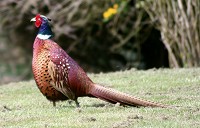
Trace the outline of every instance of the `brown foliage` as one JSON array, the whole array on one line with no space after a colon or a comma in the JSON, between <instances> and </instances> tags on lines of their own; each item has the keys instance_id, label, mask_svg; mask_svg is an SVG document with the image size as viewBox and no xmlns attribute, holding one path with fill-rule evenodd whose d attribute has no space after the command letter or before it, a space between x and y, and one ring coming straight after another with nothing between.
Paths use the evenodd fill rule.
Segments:
<instances>
[{"instance_id":1,"label":"brown foliage","mask_svg":"<svg viewBox=\"0 0 200 128\"><path fill-rule=\"evenodd\" d=\"M154 21L156 21L156 27L160 30L163 42L168 51L169 55L169 58L171 67L195 67L200 66L200 17L199 13L200 5L200 1L198 0L146 0L144 5L143 7L149 14L150 18Z\"/></svg>"}]
</instances>

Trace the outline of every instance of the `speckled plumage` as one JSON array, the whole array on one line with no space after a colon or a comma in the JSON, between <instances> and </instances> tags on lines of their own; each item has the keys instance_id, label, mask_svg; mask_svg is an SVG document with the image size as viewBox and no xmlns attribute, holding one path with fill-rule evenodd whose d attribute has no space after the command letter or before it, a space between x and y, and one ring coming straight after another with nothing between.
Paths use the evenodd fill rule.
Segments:
<instances>
[{"instance_id":1,"label":"speckled plumage","mask_svg":"<svg viewBox=\"0 0 200 128\"><path fill-rule=\"evenodd\" d=\"M79 97L85 96L94 97L107 101L111 103L118 103L131 106L140 106L163 107L168 107L161 104L148 101L119 92L102 86L98 84L93 83L83 70L64 50L56 43L50 39L49 39L52 35L48 23L48 19L44 16L37 15L36 18L30 21L36 21L36 27L40 27L39 34L50 35L44 38L41 36L36 36L34 43L33 48L32 71L33 69L34 78L39 89L44 96L49 100L53 102L54 106L56 101L65 100L71 99L75 101L77 106L79 106L77 99Z\"/></svg>"},{"instance_id":2,"label":"speckled plumage","mask_svg":"<svg viewBox=\"0 0 200 128\"><path fill-rule=\"evenodd\" d=\"M62 48L61 48L56 43L49 39L47 40L43 40L36 37L33 48L33 53L32 68L34 76L34 78L38 86L38 87L44 96L46 96L48 100L55 102L61 100L65 100L69 99L69 98L76 101L77 97L84 95L81 93L86 94L87 89L83 88L85 87L80 85L82 84L83 82L86 88L87 84L91 83L91 81L87 76L83 70L76 64L77 63L70 58ZM71 70L75 70L79 72L74 72ZM75 86L71 86L72 82ZM81 90L82 93L79 92L77 90ZM80 79L75 79L78 77ZM80 78L82 78L81 82Z\"/></svg>"},{"instance_id":3,"label":"speckled plumage","mask_svg":"<svg viewBox=\"0 0 200 128\"><path fill-rule=\"evenodd\" d=\"M62 94L62 93L58 91L51 85L50 86L50 81L52 81L52 78L50 74L49 73L48 68L48 64L50 61L50 52L48 49L53 46L49 44L48 41L49 40L41 40L38 38L36 38L35 41L33 49L32 69L33 70L34 78L38 87L40 90L42 94L46 96L48 100L50 100L54 102L60 100L64 100L68 99L67 97Z\"/></svg>"}]
</instances>

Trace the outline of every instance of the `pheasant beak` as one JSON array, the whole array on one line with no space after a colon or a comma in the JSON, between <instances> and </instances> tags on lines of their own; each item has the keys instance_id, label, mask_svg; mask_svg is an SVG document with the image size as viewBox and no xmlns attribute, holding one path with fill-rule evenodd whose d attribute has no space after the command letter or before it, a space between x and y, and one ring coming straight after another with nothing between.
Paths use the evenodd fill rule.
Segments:
<instances>
[{"instance_id":1,"label":"pheasant beak","mask_svg":"<svg viewBox=\"0 0 200 128\"><path fill-rule=\"evenodd\" d=\"M36 20L35 16L34 18L31 19L30 22L35 22Z\"/></svg>"}]
</instances>

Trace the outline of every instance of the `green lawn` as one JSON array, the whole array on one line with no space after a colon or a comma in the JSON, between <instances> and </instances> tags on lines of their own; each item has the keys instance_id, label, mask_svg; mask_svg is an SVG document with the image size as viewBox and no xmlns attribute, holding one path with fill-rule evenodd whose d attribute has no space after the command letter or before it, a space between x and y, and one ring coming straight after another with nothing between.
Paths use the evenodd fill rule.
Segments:
<instances>
[{"instance_id":1,"label":"green lawn","mask_svg":"<svg viewBox=\"0 0 200 128\"><path fill-rule=\"evenodd\" d=\"M128 71L122 72L94 74L89 74L92 80L96 82L136 96L146 99L171 105L182 106L182 107L173 109L155 108L147 108L123 107L107 103L98 99L90 98L78 98L81 106L81 110L77 110L74 103L70 104L67 102L58 102L56 108L40 93L35 84L34 80L28 81L26 82L12 83L0 86L0 127L27 127L37 127L35 128L54 127L62 128L70 127L74 128L78 127L85 128L121 128L125 127L146 128L152 127L153 128L162 128L160 127L172 128L176 127L181 128L189 128L200 127L200 68L196 68L192 69L166 69L142 71L138 71L133 69Z\"/></svg>"}]
</instances>

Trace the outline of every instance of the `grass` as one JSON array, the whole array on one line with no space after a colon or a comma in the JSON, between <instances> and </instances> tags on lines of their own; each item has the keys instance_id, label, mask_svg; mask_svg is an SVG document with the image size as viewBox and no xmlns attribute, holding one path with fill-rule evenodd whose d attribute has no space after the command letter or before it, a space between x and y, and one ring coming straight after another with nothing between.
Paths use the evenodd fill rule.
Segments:
<instances>
[{"instance_id":1,"label":"grass","mask_svg":"<svg viewBox=\"0 0 200 128\"><path fill-rule=\"evenodd\" d=\"M39 91L36 86L34 80L28 81L26 82L12 83L0 86L0 127L10 127L15 128L20 127L54 127L63 128L67 127L74 128L79 127L84 128L88 128L92 127L97 128L112 128L135 127L145 128L149 127L156 128L166 127L167 128L176 127L181 128L200 127L200 68L194 68L192 69L165 69L142 71L138 71L133 69L128 71L103 74L104 73L96 74L89 74L92 80L110 87L142 98L167 104L181 106L181 107L173 109L153 108L144 108L124 107L112 105L98 99L83 97L85 98L78 98L81 106L81 111L79 111L75 108L75 104L68 104L68 102L58 102L56 107L53 107L52 103L46 100Z\"/></svg>"}]
</instances>

